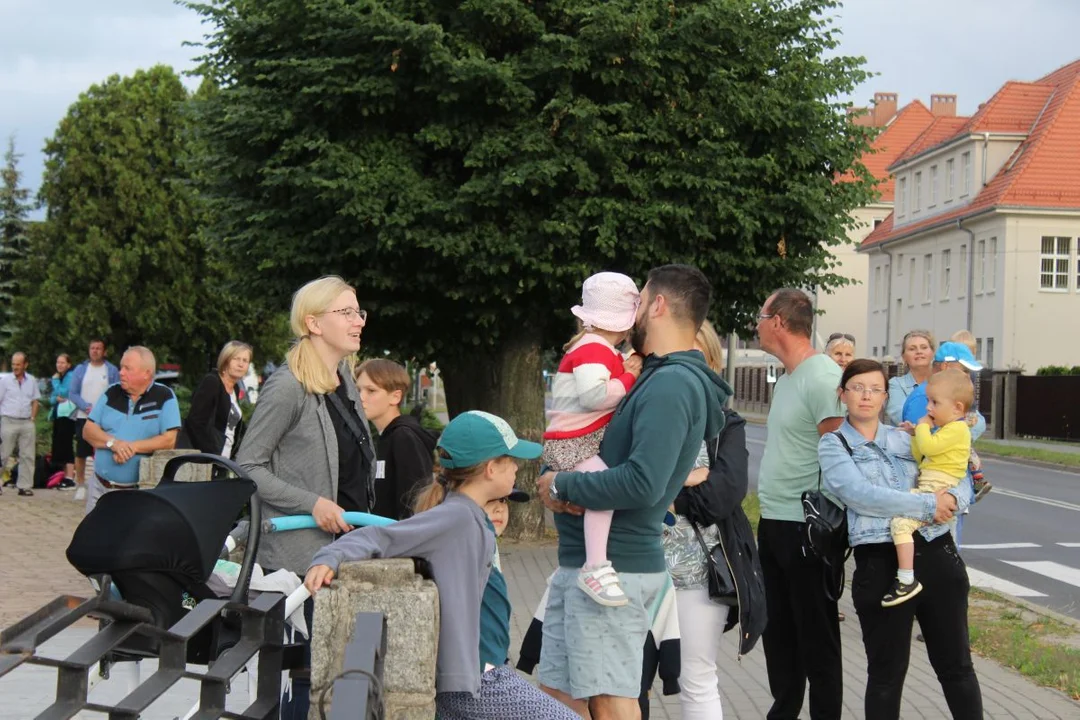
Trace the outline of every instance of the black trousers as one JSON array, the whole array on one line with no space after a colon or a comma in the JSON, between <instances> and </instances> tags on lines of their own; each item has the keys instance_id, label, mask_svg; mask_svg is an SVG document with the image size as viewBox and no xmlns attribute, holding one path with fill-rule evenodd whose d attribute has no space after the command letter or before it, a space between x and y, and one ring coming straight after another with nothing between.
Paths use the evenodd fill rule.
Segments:
<instances>
[{"instance_id":1,"label":"black trousers","mask_svg":"<svg viewBox=\"0 0 1080 720\"><path fill-rule=\"evenodd\" d=\"M854 550L856 567L852 582L852 597L860 622L868 664L868 678L865 696L865 713L867 718L887 720L899 717L904 682L909 663L913 619L918 618L930 661L940 683L953 719L982 719L983 715L981 692L971 659L968 631L968 601L969 583L966 568L949 533L929 542L915 533L915 573L924 590L914 598L893 608L881 608L881 599L895 578L898 564L894 544L886 543L857 546Z\"/></svg>"},{"instance_id":2,"label":"black trousers","mask_svg":"<svg viewBox=\"0 0 1080 720\"><path fill-rule=\"evenodd\" d=\"M764 579L768 618L763 640L770 689L774 702L766 717L770 720L796 720L800 714L808 680L810 685L810 717L814 720L839 720L842 713L843 679L840 634L837 603L828 599L825 592L826 567L804 546L804 523L761 519L758 530L758 548Z\"/></svg>"}]
</instances>

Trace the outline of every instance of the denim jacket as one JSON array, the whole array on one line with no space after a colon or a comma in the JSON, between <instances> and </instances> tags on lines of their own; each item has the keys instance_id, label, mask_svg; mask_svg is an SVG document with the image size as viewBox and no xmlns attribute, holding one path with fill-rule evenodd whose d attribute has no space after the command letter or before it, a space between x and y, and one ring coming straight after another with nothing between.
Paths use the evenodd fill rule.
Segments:
<instances>
[{"instance_id":1,"label":"denim jacket","mask_svg":"<svg viewBox=\"0 0 1080 720\"><path fill-rule=\"evenodd\" d=\"M907 374L890 379L888 385L888 397L885 412L886 418L892 425L899 425L902 420L902 412L906 400L916 385L913 375L909 371Z\"/></svg>"},{"instance_id":2,"label":"denim jacket","mask_svg":"<svg viewBox=\"0 0 1080 720\"><path fill-rule=\"evenodd\" d=\"M926 540L933 540L951 530L951 524L932 524L937 498L931 493L921 494L909 492L916 484L918 470L910 449L910 435L891 426L879 424L875 439L868 442L846 419L839 429L852 449L850 457L838 438L832 433L825 433L819 442L819 460L822 472L823 488L847 507L850 546L891 542L890 521L893 517L910 517L930 523L918 530ZM960 487L949 490L957 500L957 514L968 506L967 493Z\"/></svg>"}]
</instances>

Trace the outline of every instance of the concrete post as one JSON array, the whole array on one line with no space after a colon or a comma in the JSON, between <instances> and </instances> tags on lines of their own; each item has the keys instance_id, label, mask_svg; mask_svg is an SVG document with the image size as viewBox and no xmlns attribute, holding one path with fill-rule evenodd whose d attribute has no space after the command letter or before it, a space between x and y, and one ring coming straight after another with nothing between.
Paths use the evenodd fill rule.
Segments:
<instances>
[{"instance_id":1,"label":"concrete post","mask_svg":"<svg viewBox=\"0 0 1080 720\"><path fill-rule=\"evenodd\" d=\"M317 593L311 646L312 658L311 680L313 704L309 713L309 720L318 720L319 715L314 703L322 691L342 669L346 646L353 637L357 612L381 612L387 619L387 649L384 668L385 716L386 720L432 720L435 716L435 670L439 628L439 610L438 593L434 582L417 575L411 559L382 559L343 564L331 587Z\"/></svg>"},{"instance_id":2,"label":"concrete post","mask_svg":"<svg viewBox=\"0 0 1080 720\"><path fill-rule=\"evenodd\" d=\"M139 462L139 488L144 489L156 487L164 473L166 463L175 457L187 454L197 453L199 451L192 449L174 449L172 450L159 450L148 456L143 456ZM201 482L210 480L212 467L208 465L201 465L189 464L182 467L177 474L175 479L180 482Z\"/></svg>"},{"instance_id":3,"label":"concrete post","mask_svg":"<svg viewBox=\"0 0 1080 720\"><path fill-rule=\"evenodd\" d=\"M997 371L993 371L992 379L991 402L991 417L988 419L990 427L993 432L992 437L995 439L1003 439L1005 430L1004 415L1004 408L1005 374Z\"/></svg>"},{"instance_id":4,"label":"concrete post","mask_svg":"<svg viewBox=\"0 0 1080 720\"><path fill-rule=\"evenodd\" d=\"M1009 371L1005 376L1004 380L1003 425L1003 438L1008 440L1015 439L1016 435L1017 384L1017 380L1019 375L1019 371Z\"/></svg>"}]
</instances>

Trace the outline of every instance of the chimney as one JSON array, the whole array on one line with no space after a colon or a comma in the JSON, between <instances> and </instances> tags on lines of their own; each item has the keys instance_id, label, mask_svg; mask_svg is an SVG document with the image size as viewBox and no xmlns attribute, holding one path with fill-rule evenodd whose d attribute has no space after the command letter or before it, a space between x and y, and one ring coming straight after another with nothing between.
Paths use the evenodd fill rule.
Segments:
<instances>
[{"instance_id":1,"label":"chimney","mask_svg":"<svg viewBox=\"0 0 1080 720\"><path fill-rule=\"evenodd\" d=\"M886 125L897 112L898 100L898 95L895 93L875 93L874 98L873 123L874 127L882 127Z\"/></svg>"},{"instance_id":2,"label":"chimney","mask_svg":"<svg viewBox=\"0 0 1080 720\"><path fill-rule=\"evenodd\" d=\"M847 109L848 116L853 125L858 126L873 126L873 113L865 107L856 107L852 106Z\"/></svg>"},{"instance_id":3,"label":"chimney","mask_svg":"<svg viewBox=\"0 0 1080 720\"><path fill-rule=\"evenodd\" d=\"M933 94L931 97L931 112L934 117L955 117L957 113L956 108L957 96L954 94Z\"/></svg>"}]
</instances>

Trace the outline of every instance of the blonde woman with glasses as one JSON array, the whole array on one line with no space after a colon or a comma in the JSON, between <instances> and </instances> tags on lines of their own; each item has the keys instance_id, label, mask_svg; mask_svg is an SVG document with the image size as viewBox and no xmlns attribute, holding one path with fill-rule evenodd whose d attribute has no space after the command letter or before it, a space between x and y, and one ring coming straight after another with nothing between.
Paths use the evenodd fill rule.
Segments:
<instances>
[{"instance_id":1,"label":"blonde woman with glasses","mask_svg":"<svg viewBox=\"0 0 1080 720\"><path fill-rule=\"evenodd\" d=\"M937 345L931 332L924 330L912 330L905 335L902 342L902 359L908 371L905 375L892 378L888 385L888 398L885 411L886 417L890 424L897 426L902 422L904 404L915 387L928 381L933 372L933 359Z\"/></svg>"},{"instance_id":2,"label":"blonde woman with glasses","mask_svg":"<svg viewBox=\"0 0 1080 720\"><path fill-rule=\"evenodd\" d=\"M352 369L352 359L358 351L367 315L358 303L355 290L339 277L329 276L305 284L293 297L290 324L296 340L286 356L286 364L271 375L261 393L237 460L257 484L265 519L306 513L315 517L318 528L262 536L257 559L267 573L283 568L304 577L315 553L352 528L344 520L344 511L369 511L374 501L375 454ZM291 697L282 703L282 719L308 717L310 686L308 677L294 677ZM310 599L304 609L310 628L314 604Z\"/></svg>"}]
</instances>

